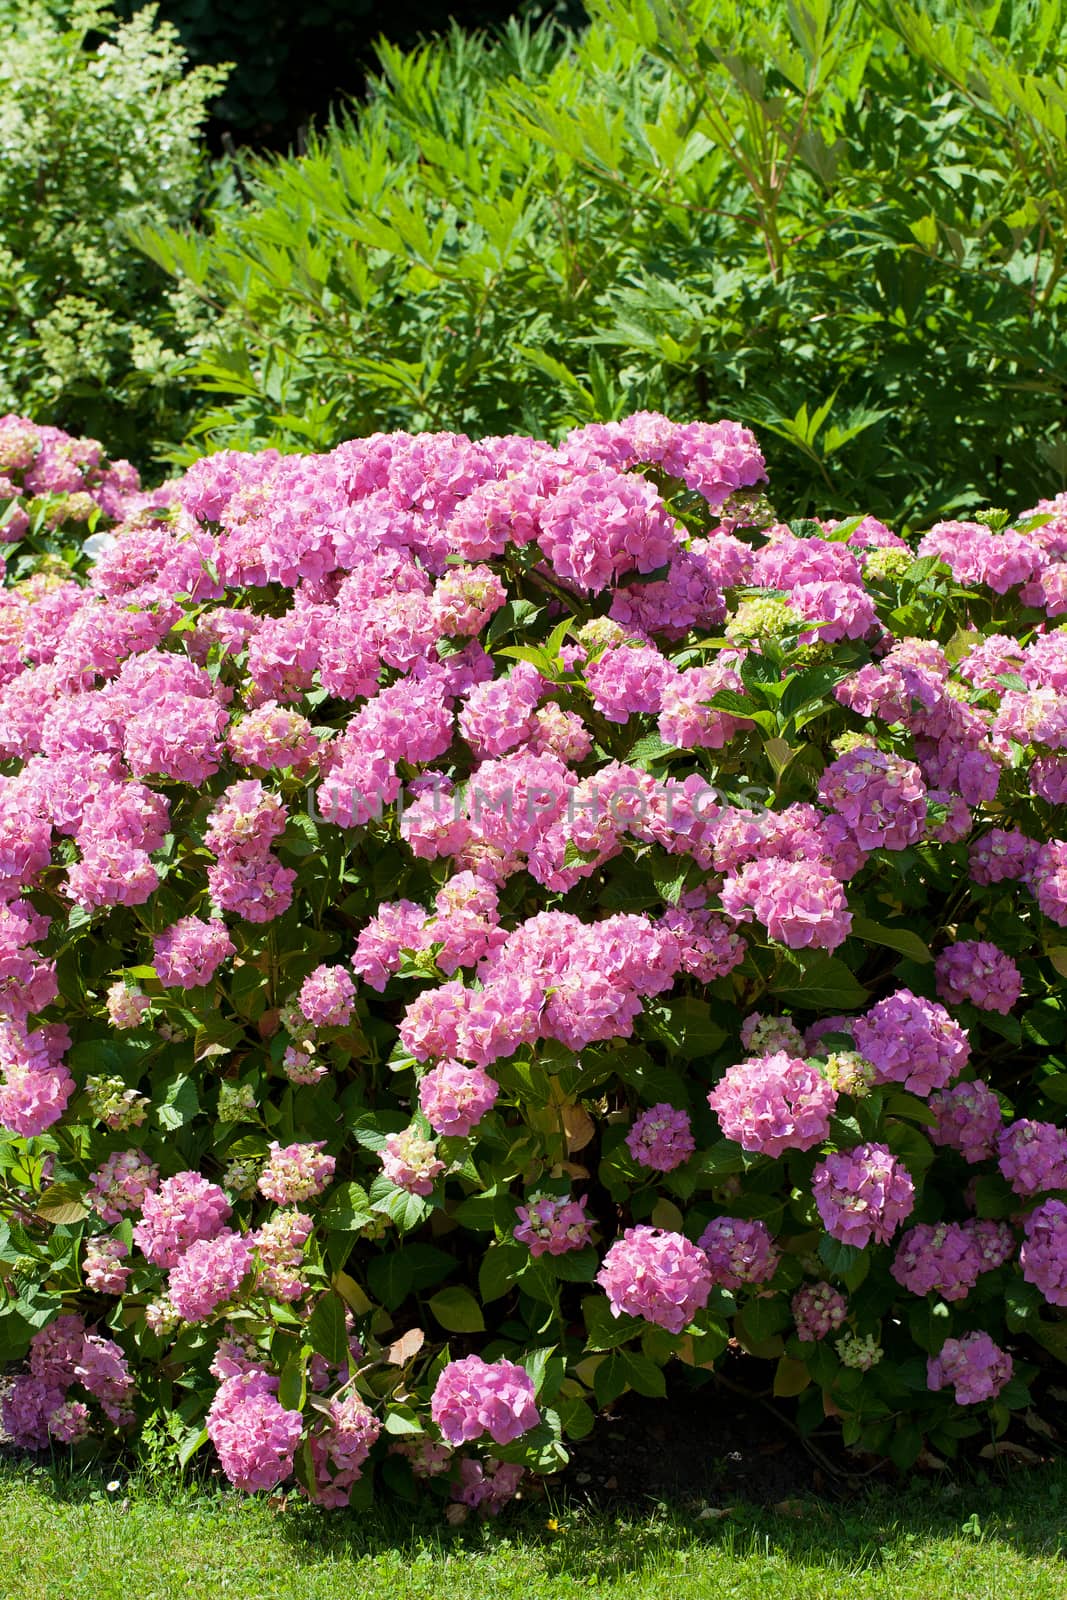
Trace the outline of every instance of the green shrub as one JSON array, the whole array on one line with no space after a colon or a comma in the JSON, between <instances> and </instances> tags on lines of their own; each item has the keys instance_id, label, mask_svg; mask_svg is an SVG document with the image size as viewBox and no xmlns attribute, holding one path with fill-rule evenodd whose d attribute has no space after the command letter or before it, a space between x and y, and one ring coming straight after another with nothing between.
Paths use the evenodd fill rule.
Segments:
<instances>
[{"instance_id":1,"label":"green shrub","mask_svg":"<svg viewBox=\"0 0 1067 1600\"><path fill-rule=\"evenodd\" d=\"M146 459L152 439L180 433L183 396L175 381L179 358L205 318L197 302L147 263L126 237L129 226L188 221L202 181L197 141L207 102L225 81L225 71L204 68L183 76L185 60L172 27L154 25L155 9L149 6L128 23L117 27L103 5L91 3L70 7L68 21L39 6L7 7L0 31L0 412L26 409L73 432L107 436L115 450Z\"/></svg>"},{"instance_id":2,"label":"green shrub","mask_svg":"<svg viewBox=\"0 0 1067 1600\"><path fill-rule=\"evenodd\" d=\"M735 415L760 428L783 499L799 510L863 507L910 522L991 499L1032 499L1066 481L1067 363L1063 346L1067 171L1062 132L1064 13L1061 4L987 8L984 34L962 26L961 8L887 7L885 23L857 4L754 8L713 1L592 0L593 26L580 38L510 29L489 45L460 35L406 55L387 47L368 108L313 139L306 157L250 166L251 205L215 219L204 236L157 235L146 247L211 306L218 322L196 376L203 391L224 397L199 422L196 440L323 447L376 427L553 430L650 406L689 416Z\"/></svg>"},{"instance_id":3,"label":"green shrub","mask_svg":"<svg viewBox=\"0 0 1067 1600\"><path fill-rule=\"evenodd\" d=\"M662 1397L667 1365L698 1380L740 1346L809 1429L839 1416L845 1441L910 1466L924 1446L950 1455L1032 1407L1033 1355L1067 1360L1067 1017L1061 977L1067 969L1067 494L1019 518L945 523L909 543L870 518L780 525L759 490L764 465L753 434L731 423L679 425L648 415L575 432L558 451L531 440L397 435L350 441L328 457L213 454L146 505L128 470L87 445L17 421L0 427L13 548L3 600L0 816L0 1360L30 1364L4 1387L2 1425L19 1445L94 1448L135 1424L183 1465L210 1441L235 1485L270 1489L291 1476L331 1506L435 1472L438 1490L491 1509L528 1469L551 1472L625 1389Z\"/></svg>"}]
</instances>

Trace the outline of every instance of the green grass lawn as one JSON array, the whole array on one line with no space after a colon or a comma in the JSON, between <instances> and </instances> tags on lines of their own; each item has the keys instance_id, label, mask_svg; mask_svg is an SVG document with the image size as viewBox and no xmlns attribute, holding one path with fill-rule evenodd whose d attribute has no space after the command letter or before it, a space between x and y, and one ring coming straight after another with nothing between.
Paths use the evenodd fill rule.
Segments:
<instances>
[{"instance_id":1,"label":"green grass lawn","mask_svg":"<svg viewBox=\"0 0 1067 1600\"><path fill-rule=\"evenodd\" d=\"M898 1493L881 1489L853 1503L788 1502L788 1512L735 1505L726 1517L703 1517L651 1504L645 1512L593 1512L574 1503L541 1500L492 1522L451 1529L438 1520L437 1507L405 1517L394 1507L364 1515L320 1513L291 1501L284 1509L222 1493L123 1484L110 1492L100 1477L57 1481L47 1470L0 1466L0 1593L8 1600L160 1600L181 1596L260 1600L560 1600L592 1595L601 1600L727 1600L1067 1600L1063 1528L1067 1505L1067 1464L1059 1463L988 1481L956 1483L925 1479Z\"/></svg>"}]
</instances>

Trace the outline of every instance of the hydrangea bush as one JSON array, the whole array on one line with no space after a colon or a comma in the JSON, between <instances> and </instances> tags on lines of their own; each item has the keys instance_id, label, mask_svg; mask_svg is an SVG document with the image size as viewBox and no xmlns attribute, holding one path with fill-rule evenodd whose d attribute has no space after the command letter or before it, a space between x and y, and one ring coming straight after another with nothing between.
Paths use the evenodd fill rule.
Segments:
<instances>
[{"instance_id":1,"label":"hydrangea bush","mask_svg":"<svg viewBox=\"0 0 1067 1600\"><path fill-rule=\"evenodd\" d=\"M422 1479L467 1508L495 1511L627 1389L662 1396L669 1363L708 1374L731 1346L760 1359L806 1429L838 1416L847 1442L909 1464L925 1444L944 1454L1028 1405L1036 1359L1067 1356L1067 1064L1061 982L1067 964L1067 497L903 537L870 518L780 523L765 496L761 451L745 428L643 415L570 433L557 448L527 437L379 434L317 457L216 453L150 494L95 444L9 417L0 423L7 562L0 640L3 1219L0 1232L5 1429L23 1447L145 1436L184 1464L208 1446L240 1489L297 1484L324 1506L363 1503L377 1480L405 1495Z\"/></svg>"}]
</instances>

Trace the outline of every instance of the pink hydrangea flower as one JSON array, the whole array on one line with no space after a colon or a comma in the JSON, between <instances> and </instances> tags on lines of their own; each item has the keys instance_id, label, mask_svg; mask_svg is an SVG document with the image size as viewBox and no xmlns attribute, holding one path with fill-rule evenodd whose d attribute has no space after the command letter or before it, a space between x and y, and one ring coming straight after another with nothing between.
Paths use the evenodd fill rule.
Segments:
<instances>
[{"instance_id":1,"label":"pink hydrangea flower","mask_svg":"<svg viewBox=\"0 0 1067 1600\"><path fill-rule=\"evenodd\" d=\"M259 1177L257 1186L263 1195L284 1206L314 1197L321 1193L332 1180L336 1164L335 1158L323 1153L324 1141L291 1144L283 1148L277 1141L271 1141L267 1162Z\"/></svg>"},{"instance_id":2,"label":"pink hydrangea flower","mask_svg":"<svg viewBox=\"0 0 1067 1600\"><path fill-rule=\"evenodd\" d=\"M1011 1356L994 1343L989 1334L983 1331L976 1331L959 1338L947 1338L938 1355L929 1357L927 1364L927 1388L936 1391L951 1386L957 1405L977 1404L995 1398L1012 1377L1013 1363Z\"/></svg>"},{"instance_id":3,"label":"pink hydrangea flower","mask_svg":"<svg viewBox=\"0 0 1067 1600\"><path fill-rule=\"evenodd\" d=\"M525 1205L517 1207L518 1224L513 1231L516 1239L528 1245L532 1256L536 1258L545 1254L556 1256L583 1248L591 1242L594 1223L586 1214L587 1197L556 1196L534 1194Z\"/></svg>"},{"instance_id":4,"label":"pink hydrangea flower","mask_svg":"<svg viewBox=\"0 0 1067 1600\"><path fill-rule=\"evenodd\" d=\"M459 1481L453 1485L452 1499L489 1515L497 1515L504 1504L514 1498L526 1471L520 1464L502 1462L491 1457L482 1462L464 1457L459 1464Z\"/></svg>"},{"instance_id":5,"label":"pink hydrangea flower","mask_svg":"<svg viewBox=\"0 0 1067 1600\"><path fill-rule=\"evenodd\" d=\"M942 1222L934 1225L920 1224L907 1230L898 1244L891 1271L897 1282L919 1297L934 1291L948 1302L964 1299L977 1282L984 1265L977 1243L971 1232L959 1224Z\"/></svg>"},{"instance_id":6,"label":"pink hydrangea flower","mask_svg":"<svg viewBox=\"0 0 1067 1600\"><path fill-rule=\"evenodd\" d=\"M774 857L749 862L727 878L720 893L723 909L737 921L759 920L772 938L794 949L817 948L833 951L848 937L852 920L842 886L830 869L818 862L792 862Z\"/></svg>"},{"instance_id":7,"label":"pink hydrangea flower","mask_svg":"<svg viewBox=\"0 0 1067 1600\"><path fill-rule=\"evenodd\" d=\"M158 1185L158 1169L149 1159L144 1151L135 1149L116 1152L109 1156L91 1176L86 1198L105 1223L112 1224L119 1222L126 1211L140 1210L146 1195Z\"/></svg>"},{"instance_id":8,"label":"pink hydrangea flower","mask_svg":"<svg viewBox=\"0 0 1067 1600\"><path fill-rule=\"evenodd\" d=\"M971 1165L995 1156L998 1138L1003 1126L1003 1115L997 1096L983 1080L974 1080L942 1090L932 1096L929 1103L937 1121L928 1131L930 1139L936 1144L948 1146L959 1151Z\"/></svg>"},{"instance_id":9,"label":"pink hydrangea flower","mask_svg":"<svg viewBox=\"0 0 1067 1600\"><path fill-rule=\"evenodd\" d=\"M1053 1124L1029 1119L1019 1119L1003 1129L996 1140L1000 1171L1017 1194L1028 1196L1047 1190L1067 1188L1067 1132Z\"/></svg>"},{"instance_id":10,"label":"pink hydrangea flower","mask_svg":"<svg viewBox=\"0 0 1067 1600\"><path fill-rule=\"evenodd\" d=\"M417 1127L413 1125L387 1138L381 1152L383 1173L394 1184L410 1193L425 1197L432 1194L435 1180L445 1169L445 1163L437 1157L436 1140L426 1139Z\"/></svg>"},{"instance_id":11,"label":"pink hydrangea flower","mask_svg":"<svg viewBox=\"0 0 1067 1600\"><path fill-rule=\"evenodd\" d=\"M813 1064L782 1051L752 1059L729 1068L718 1085L708 1094L708 1103L716 1113L725 1136L749 1151L775 1157L790 1149L807 1150L823 1142L829 1135L829 1122L837 1101L836 1092Z\"/></svg>"},{"instance_id":12,"label":"pink hydrangea flower","mask_svg":"<svg viewBox=\"0 0 1067 1600\"><path fill-rule=\"evenodd\" d=\"M206 1320L221 1306L233 1299L252 1265L252 1252L247 1240L236 1232L223 1231L211 1238L195 1241L179 1258L170 1270L167 1291L172 1305L185 1322L194 1323Z\"/></svg>"},{"instance_id":13,"label":"pink hydrangea flower","mask_svg":"<svg viewBox=\"0 0 1067 1600\"><path fill-rule=\"evenodd\" d=\"M163 1181L158 1188L145 1194L142 1203L142 1217L133 1230L134 1241L151 1263L164 1268L172 1268L189 1247L198 1240L215 1238L232 1212L223 1190L194 1172L186 1171Z\"/></svg>"},{"instance_id":14,"label":"pink hydrangea flower","mask_svg":"<svg viewBox=\"0 0 1067 1600\"><path fill-rule=\"evenodd\" d=\"M712 1219L697 1242L708 1259L714 1285L734 1291L745 1284L761 1284L773 1277L780 1259L769 1230L763 1221L722 1216Z\"/></svg>"},{"instance_id":15,"label":"pink hydrangea flower","mask_svg":"<svg viewBox=\"0 0 1067 1600\"><path fill-rule=\"evenodd\" d=\"M625 1314L640 1317L673 1333L679 1333L706 1304L712 1285L711 1269L704 1251L679 1233L646 1225L631 1227L608 1250L596 1279L608 1297L613 1316Z\"/></svg>"},{"instance_id":16,"label":"pink hydrangea flower","mask_svg":"<svg viewBox=\"0 0 1067 1600\"><path fill-rule=\"evenodd\" d=\"M164 987L186 989L202 987L211 982L219 968L235 951L235 947L223 923L218 918L207 921L188 915L154 938L153 963L157 976Z\"/></svg>"},{"instance_id":17,"label":"pink hydrangea flower","mask_svg":"<svg viewBox=\"0 0 1067 1600\"><path fill-rule=\"evenodd\" d=\"M925 1098L934 1090L943 1089L965 1067L970 1052L967 1034L942 1006L902 989L876 1004L865 1015L856 1019L852 1029L857 1050L877 1068L877 1083L902 1083L910 1092Z\"/></svg>"},{"instance_id":18,"label":"pink hydrangea flower","mask_svg":"<svg viewBox=\"0 0 1067 1600\"><path fill-rule=\"evenodd\" d=\"M884 1144L872 1142L825 1156L815 1167L812 1180L813 1195L824 1226L834 1239L861 1249L870 1242L887 1243L896 1229L910 1214L914 1205L914 1184L906 1168Z\"/></svg>"},{"instance_id":19,"label":"pink hydrangea flower","mask_svg":"<svg viewBox=\"0 0 1067 1600\"><path fill-rule=\"evenodd\" d=\"M790 1301L798 1338L803 1342L814 1343L842 1326L847 1316L847 1300L841 1292L825 1281L803 1284Z\"/></svg>"},{"instance_id":20,"label":"pink hydrangea flower","mask_svg":"<svg viewBox=\"0 0 1067 1600\"><path fill-rule=\"evenodd\" d=\"M490 1364L474 1354L461 1360L449 1362L439 1376L431 1400L431 1415L447 1443L456 1446L481 1438L487 1432L496 1444L507 1444L539 1425L540 1419L533 1383L522 1367L503 1358Z\"/></svg>"},{"instance_id":21,"label":"pink hydrangea flower","mask_svg":"<svg viewBox=\"0 0 1067 1600\"><path fill-rule=\"evenodd\" d=\"M1050 1199L1041 1203L1024 1221L1024 1240L1019 1257L1024 1279L1035 1285L1050 1304L1067 1307L1067 1204L1057 1199Z\"/></svg>"},{"instance_id":22,"label":"pink hydrangea flower","mask_svg":"<svg viewBox=\"0 0 1067 1600\"><path fill-rule=\"evenodd\" d=\"M125 1292L129 1276L129 1268L122 1266L121 1262L128 1254L128 1246L119 1238L97 1238L87 1243L83 1266L86 1285L95 1292L120 1296Z\"/></svg>"},{"instance_id":23,"label":"pink hydrangea flower","mask_svg":"<svg viewBox=\"0 0 1067 1600\"><path fill-rule=\"evenodd\" d=\"M455 1060L444 1060L423 1077L419 1085L419 1100L421 1109L437 1133L453 1137L467 1137L495 1104L499 1093L499 1084L479 1066L465 1066Z\"/></svg>"},{"instance_id":24,"label":"pink hydrangea flower","mask_svg":"<svg viewBox=\"0 0 1067 1600\"><path fill-rule=\"evenodd\" d=\"M659 1103L641 1114L636 1120L626 1136L626 1143L635 1161L654 1170L665 1172L671 1171L689 1159L696 1147L688 1114L665 1103Z\"/></svg>"},{"instance_id":25,"label":"pink hydrangea flower","mask_svg":"<svg viewBox=\"0 0 1067 1600\"><path fill-rule=\"evenodd\" d=\"M351 1020L355 987L352 979L344 968L320 965L305 980L300 990L297 1003L304 1018L315 1027L345 1027Z\"/></svg>"},{"instance_id":26,"label":"pink hydrangea flower","mask_svg":"<svg viewBox=\"0 0 1067 1600\"><path fill-rule=\"evenodd\" d=\"M361 1396L352 1391L327 1401L327 1415L320 1427L310 1435L309 1444L314 1477L311 1498L331 1509L348 1505L352 1486L362 1475L362 1469L381 1430L381 1423Z\"/></svg>"},{"instance_id":27,"label":"pink hydrangea flower","mask_svg":"<svg viewBox=\"0 0 1067 1600\"><path fill-rule=\"evenodd\" d=\"M919 768L915 763L873 746L859 746L838 757L824 772L819 783L819 797L842 816L861 849L871 851L879 848L901 850L921 839L926 827L926 788Z\"/></svg>"},{"instance_id":28,"label":"pink hydrangea flower","mask_svg":"<svg viewBox=\"0 0 1067 1600\"><path fill-rule=\"evenodd\" d=\"M259 1282L274 1299L290 1303L302 1299L310 1288L303 1274L304 1248L313 1230L313 1221L309 1214L294 1208L277 1211L247 1239L254 1246L260 1270Z\"/></svg>"},{"instance_id":29,"label":"pink hydrangea flower","mask_svg":"<svg viewBox=\"0 0 1067 1600\"><path fill-rule=\"evenodd\" d=\"M237 1488L247 1492L273 1489L292 1474L294 1455L304 1431L301 1413L284 1408L277 1399L278 1380L262 1370L252 1369L222 1382L207 1414L207 1430L228 1480Z\"/></svg>"},{"instance_id":30,"label":"pink hydrangea flower","mask_svg":"<svg viewBox=\"0 0 1067 1600\"><path fill-rule=\"evenodd\" d=\"M948 1005L959 1005L967 1001L982 1009L1007 1014L1018 1000L1022 990L1022 976L1015 962L995 945L986 941L959 941L950 945L936 957L935 972L938 993Z\"/></svg>"}]
</instances>

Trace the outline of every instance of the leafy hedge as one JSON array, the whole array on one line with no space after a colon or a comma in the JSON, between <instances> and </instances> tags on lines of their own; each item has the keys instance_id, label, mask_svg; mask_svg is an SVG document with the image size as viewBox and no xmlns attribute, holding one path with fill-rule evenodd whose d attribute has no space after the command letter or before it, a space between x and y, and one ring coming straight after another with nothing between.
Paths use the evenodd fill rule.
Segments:
<instances>
[{"instance_id":1,"label":"leafy hedge","mask_svg":"<svg viewBox=\"0 0 1067 1600\"><path fill-rule=\"evenodd\" d=\"M911 525L986 503L1026 503L1067 478L1064 79L1067 27L1062 5L996 4L973 16L954 3L872 7L825 1L755 8L713 0L591 0L592 26L579 38L512 27L491 45L460 35L408 54L385 47L369 106L313 138L305 158L245 165L252 201L198 233L143 236L148 252L213 309L215 334L194 375L208 406L184 459L191 460L201 443L322 449L375 428L459 428L478 435L516 428L539 435L650 406L682 417L726 413L759 428L782 500L798 513L864 510Z\"/></svg>"},{"instance_id":2,"label":"leafy hedge","mask_svg":"<svg viewBox=\"0 0 1067 1600\"><path fill-rule=\"evenodd\" d=\"M2 1181L0 1355L25 1367L4 1395L4 1426L25 1447L132 1435L184 1464L211 1442L230 1480L249 1490L289 1481L331 1505L428 1477L464 1504L495 1510L530 1471L550 1472L625 1388L660 1396L668 1363L712 1370L732 1342L766 1361L805 1429L839 1416L846 1441L908 1465L925 1444L944 1454L1028 1406L1034 1355L1063 1357L1067 1272L1066 845L1067 497L902 539L871 518L780 524L767 504L757 441L736 423L678 425L648 414L571 433L557 449L525 437L379 434L320 456L214 454L150 496L95 446L9 417L0 427L9 549L0 706Z\"/></svg>"},{"instance_id":3,"label":"leafy hedge","mask_svg":"<svg viewBox=\"0 0 1067 1600\"><path fill-rule=\"evenodd\" d=\"M118 449L147 461L160 438L170 443L183 432L190 396L176 375L205 318L199 302L176 287L133 246L127 232L134 225L188 223L203 193L204 175L198 141L207 105L225 81L225 70L205 67L189 72L173 28L155 24L155 7L148 6L121 27L102 3L80 3L54 15L48 5L5 5L0 37L0 412L24 406L40 419L77 432L101 433Z\"/></svg>"}]
</instances>

